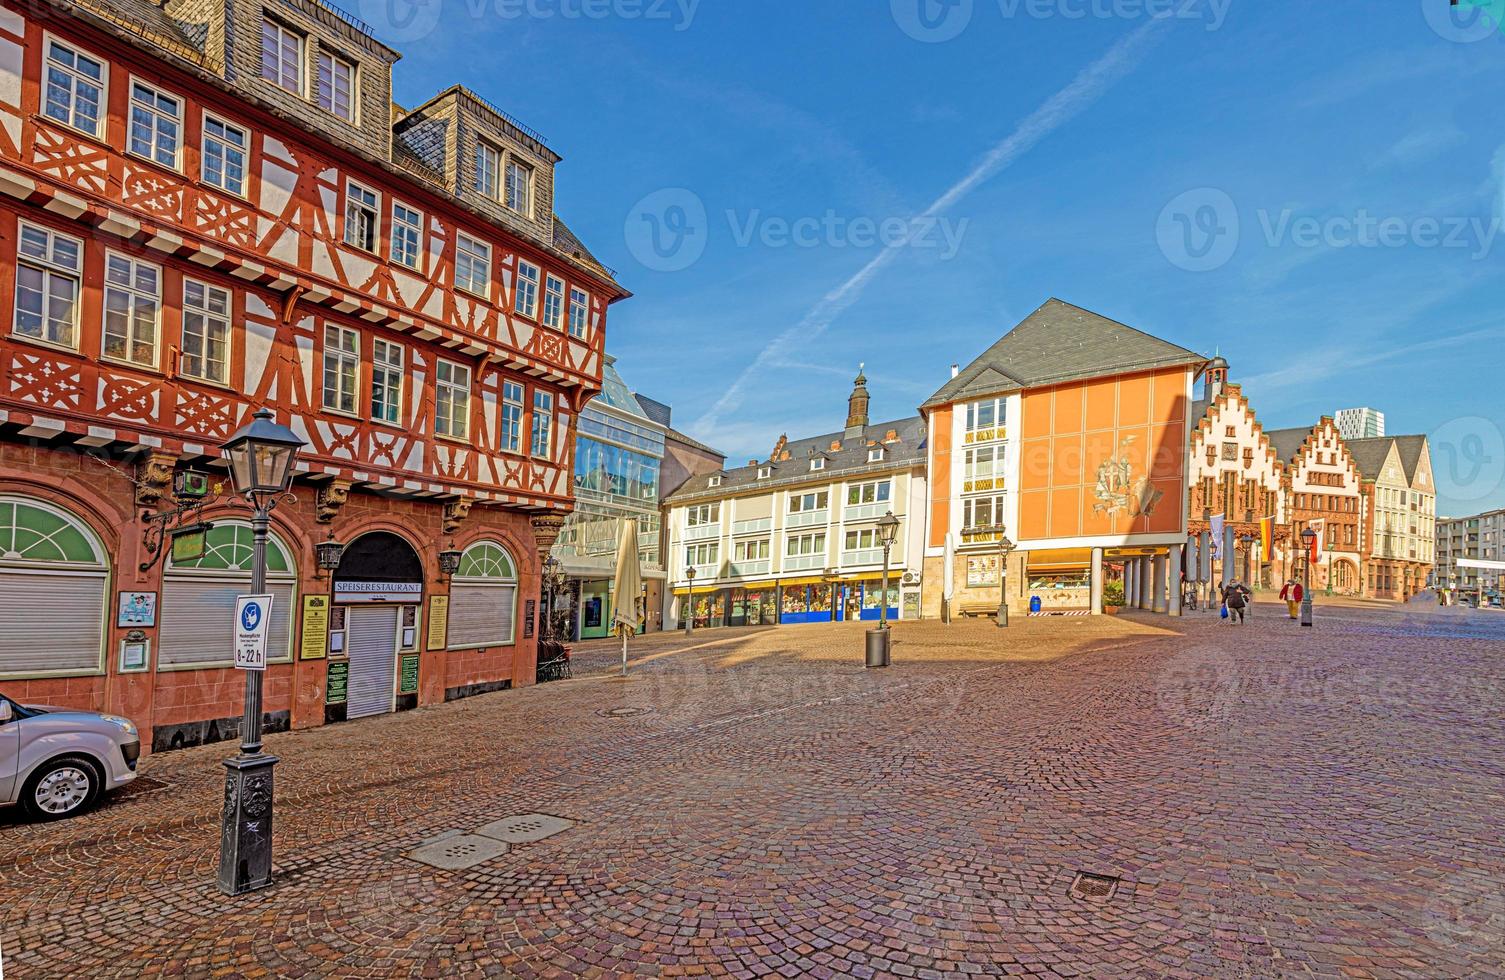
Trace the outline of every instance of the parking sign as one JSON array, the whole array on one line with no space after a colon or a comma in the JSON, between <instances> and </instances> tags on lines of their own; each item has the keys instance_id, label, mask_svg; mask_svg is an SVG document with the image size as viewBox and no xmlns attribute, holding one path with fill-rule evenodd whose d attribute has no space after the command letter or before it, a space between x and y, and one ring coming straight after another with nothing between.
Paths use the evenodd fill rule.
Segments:
<instances>
[{"instance_id":1,"label":"parking sign","mask_svg":"<svg viewBox=\"0 0 1505 980\"><path fill-rule=\"evenodd\" d=\"M273 595L243 595L237 597L235 610L234 641L235 668L247 670L266 670L266 646Z\"/></svg>"}]
</instances>

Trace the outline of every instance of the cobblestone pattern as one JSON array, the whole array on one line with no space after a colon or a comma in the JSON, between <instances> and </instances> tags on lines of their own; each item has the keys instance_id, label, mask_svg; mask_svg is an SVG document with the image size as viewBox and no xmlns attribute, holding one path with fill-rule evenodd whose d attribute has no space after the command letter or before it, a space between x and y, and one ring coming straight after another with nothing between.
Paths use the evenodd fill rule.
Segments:
<instances>
[{"instance_id":1,"label":"cobblestone pattern","mask_svg":"<svg viewBox=\"0 0 1505 980\"><path fill-rule=\"evenodd\" d=\"M1263 603L1245 628L1219 626L1213 616L1022 620L1002 632L986 622L896 624L892 669L863 671L860 625L664 634L634 640L632 676L621 681L611 641L578 649L576 679L267 740L279 764L276 887L231 901L214 888L221 745L150 757L144 773L163 782L65 824L31 825L0 816L0 926L7 978L82 976L814 976L1487 976L1505 973L1502 669L1505 617L1318 606L1318 629L1301 630ZM425 867L404 855L442 834L533 811L576 821L568 831L455 873ZM1106 902L1071 897L1080 871L1122 879Z\"/></svg>"}]
</instances>

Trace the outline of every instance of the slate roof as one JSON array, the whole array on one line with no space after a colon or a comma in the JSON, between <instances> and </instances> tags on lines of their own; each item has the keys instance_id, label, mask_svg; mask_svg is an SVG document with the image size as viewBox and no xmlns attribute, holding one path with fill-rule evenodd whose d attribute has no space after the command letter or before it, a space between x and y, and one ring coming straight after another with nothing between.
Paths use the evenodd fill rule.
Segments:
<instances>
[{"instance_id":1,"label":"slate roof","mask_svg":"<svg viewBox=\"0 0 1505 980\"><path fill-rule=\"evenodd\" d=\"M1414 482L1422 455L1428 444L1426 435L1405 435L1393 437L1399 450L1401 460L1408 482Z\"/></svg>"},{"instance_id":2,"label":"slate roof","mask_svg":"<svg viewBox=\"0 0 1505 980\"><path fill-rule=\"evenodd\" d=\"M1315 426L1270 430L1266 430L1265 434L1268 438L1279 459L1284 462L1290 462L1298 455L1304 442L1311 434Z\"/></svg>"},{"instance_id":3,"label":"slate roof","mask_svg":"<svg viewBox=\"0 0 1505 980\"><path fill-rule=\"evenodd\" d=\"M193 25L177 21L151 0L75 0L78 6L95 15L125 28L131 32L155 42L165 42L171 48L182 48L175 52L201 64L203 59L204 30Z\"/></svg>"},{"instance_id":4,"label":"slate roof","mask_svg":"<svg viewBox=\"0 0 1505 980\"><path fill-rule=\"evenodd\" d=\"M790 442L785 446L790 458L779 462L767 462L724 470L719 473L694 476L666 499L672 502L699 495L721 496L752 487L766 487L825 480L862 470L887 471L925 462L928 426L922 417L916 416L904 419L867 425L860 436L847 439L844 430ZM868 458L869 442L881 442L888 430L895 430L899 440L884 444L885 458L881 463L869 463ZM817 454L828 460L824 469L816 471L809 470L809 459ZM758 479L756 471L763 466L772 466L770 478ZM710 487L710 478L718 475L722 478L719 485ZM840 448L832 451L832 443L840 443Z\"/></svg>"},{"instance_id":5,"label":"slate roof","mask_svg":"<svg viewBox=\"0 0 1505 980\"><path fill-rule=\"evenodd\" d=\"M938 390L921 406L922 410L972 397L1005 393L1086 378L1179 365L1200 365L1209 360L1204 356L1055 298L1049 299Z\"/></svg>"},{"instance_id":6,"label":"slate roof","mask_svg":"<svg viewBox=\"0 0 1505 980\"><path fill-rule=\"evenodd\" d=\"M725 460L726 454L669 426L666 433L668 438Z\"/></svg>"},{"instance_id":7,"label":"slate roof","mask_svg":"<svg viewBox=\"0 0 1505 980\"><path fill-rule=\"evenodd\" d=\"M1376 481L1382 471L1391 449L1396 440L1390 437L1371 438L1343 440L1359 469L1362 480Z\"/></svg>"}]
</instances>

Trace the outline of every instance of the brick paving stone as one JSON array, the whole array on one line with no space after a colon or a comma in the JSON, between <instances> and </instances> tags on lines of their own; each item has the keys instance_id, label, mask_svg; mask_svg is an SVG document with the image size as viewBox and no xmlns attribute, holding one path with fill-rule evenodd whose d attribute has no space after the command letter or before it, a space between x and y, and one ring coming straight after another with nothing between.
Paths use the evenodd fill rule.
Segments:
<instances>
[{"instance_id":1,"label":"brick paving stone","mask_svg":"<svg viewBox=\"0 0 1505 980\"><path fill-rule=\"evenodd\" d=\"M618 679L615 643L581 645L573 680L267 739L278 765L276 886L232 901L214 888L224 744L147 757L142 773L167 784L62 824L34 825L0 814L0 933L7 979L79 976L281 977L954 976L1488 976L1505 974L1505 852L1504 766L1505 615L1319 602L1317 629L1301 630L1261 603L1246 627L1144 616L1017 621L1005 632L983 623L896 623L891 670L862 669L862 624L662 634L633 640L630 677ZM567 833L521 844L465 870L430 869L405 855L440 836L535 812L574 821ZM1074 899L1069 886L1080 871L1120 876L1119 890L1105 903Z\"/></svg>"}]
</instances>

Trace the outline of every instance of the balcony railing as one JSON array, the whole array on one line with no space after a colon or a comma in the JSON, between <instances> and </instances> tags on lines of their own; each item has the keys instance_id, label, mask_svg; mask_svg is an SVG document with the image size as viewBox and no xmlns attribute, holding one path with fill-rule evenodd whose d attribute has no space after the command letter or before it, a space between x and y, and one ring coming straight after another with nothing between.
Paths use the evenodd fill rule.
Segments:
<instances>
[{"instance_id":1,"label":"balcony railing","mask_svg":"<svg viewBox=\"0 0 1505 980\"><path fill-rule=\"evenodd\" d=\"M772 531L772 517L758 519L737 521L732 524L732 534L738 535Z\"/></svg>"},{"instance_id":2,"label":"balcony railing","mask_svg":"<svg viewBox=\"0 0 1505 980\"><path fill-rule=\"evenodd\" d=\"M686 528L682 535L682 540L688 542L719 538L721 534L721 525L717 523L694 526Z\"/></svg>"},{"instance_id":3,"label":"balcony railing","mask_svg":"<svg viewBox=\"0 0 1505 980\"><path fill-rule=\"evenodd\" d=\"M851 505L847 505L843 512L845 521L853 521L873 519L881 517L892 508L891 502L882 502Z\"/></svg>"},{"instance_id":4,"label":"balcony railing","mask_svg":"<svg viewBox=\"0 0 1505 980\"><path fill-rule=\"evenodd\" d=\"M805 511L790 513L786 516L785 528L797 528L818 525L824 525L829 523L829 510L818 510L816 511Z\"/></svg>"},{"instance_id":5,"label":"balcony railing","mask_svg":"<svg viewBox=\"0 0 1505 980\"><path fill-rule=\"evenodd\" d=\"M765 576L771 573L771 560L767 559L731 563L730 574L735 577Z\"/></svg>"},{"instance_id":6,"label":"balcony railing","mask_svg":"<svg viewBox=\"0 0 1505 980\"><path fill-rule=\"evenodd\" d=\"M848 567L876 565L882 564L883 552L881 548L842 551L842 567Z\"/></svg>"},{"instance_id":7,"label":"balcony railing","mask_svg":"<svg viewBox=\"0 0 1505 980\"><path fill-rule=\"evenodd\" d=\"M698 582L710 581L716 578L718 573L718 565L714 564L698 564L693 566L695 571L695 580Z\"/></svg>"},{"instance_id":8,"label":"balcony railing","mask_svg":"<svg viewBox=\"0 0 1505 980\"><path fill-rule=\"evenodd\" d=\"M783 571L791 571L817 570L824 569L827 559L824 554L803 556L786 556L783 563Z\"/></svg>"}]
</instances>

